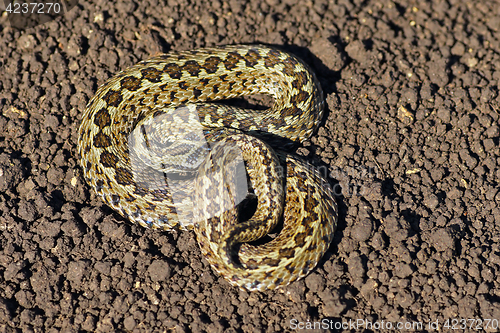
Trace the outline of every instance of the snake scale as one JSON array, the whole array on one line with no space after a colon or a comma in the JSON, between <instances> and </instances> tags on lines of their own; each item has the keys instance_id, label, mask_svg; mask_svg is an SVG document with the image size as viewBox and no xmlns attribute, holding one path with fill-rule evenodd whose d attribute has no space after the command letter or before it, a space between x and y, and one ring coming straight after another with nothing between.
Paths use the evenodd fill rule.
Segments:
<instances>
[{"instance_id":1,"label":"snake scale","mask_svg":"<svg viewBox=\"0 0 500 333\"><path fill-rule=\"evenodd\" d=\"M87 106L79 131L79 153L86 181L106 203L124 217L143 226L168 230L173 228L194 230L202 253L214 269L232 284L250 291L272 289L286 285L308 274L316 265L331 243L337 222L337 205L329 184L314 167L293 154L272 147L270 135L300 142L310 137L317 128L323 115L324 103L321 87L314 74L303 61L289 53L264 45L236 45L165 54L140 62L107 80L98 90ZM235 98L255 94L267 94L274 97L274 103L268 110L254 110L216 104L216 100ZM244 211L251 211L253 201L253 215L245 217Z\"/></svg>"}]
</instances>

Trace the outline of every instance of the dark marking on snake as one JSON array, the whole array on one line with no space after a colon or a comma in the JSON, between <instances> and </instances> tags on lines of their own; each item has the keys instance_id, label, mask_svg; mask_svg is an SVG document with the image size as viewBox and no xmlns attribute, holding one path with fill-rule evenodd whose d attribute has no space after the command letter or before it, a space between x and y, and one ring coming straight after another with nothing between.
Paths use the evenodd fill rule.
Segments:
<instances>
[{"instance_id":1,"label":"dark marking on snake","mask_svg":"<svg viewBox=\"0 0 500 333\"><path fill-rule=\"evenodd\" d=\"M141 74L144 76L142 77L153 83L157 83L161 81L161 71L153 67L149 67L141 70Z\"/></svg>"},{"instance_id":2,"label":"dark marking on snake","mask_svg":"<svg viewBox=\"0 0 500 333\"><path fill-rule=\"evenodd\" d=\"M294 238L295 243L298 244L302 244L307 237L307 233L303 232L304 233L297 233Z\"/></svg>"},{"instance_id":3,"label":"dark marking on snake","mask_svg":"<svg viewBox=\"0 0 500 333\"><path fill-rule=\"evenodd\" d=\"M164 66L163 71L167 73L172 79L180 79L182 75L182 73L179 65L173 63L169 63Z\"/></svg>"},{"instance_id":4,"label":"dark marking on snake","mask_svg":"<svg viewBox=\"0 0 500 333\"><path fill-rule=\"evenodd\" d=\"M295 254L295 248L282 248L279 250L280 256L287 258L292 258Z\"/></svg>"},{"instance_id":5,"label":"dark marking on snake","mask_svg":"<svg viewBox=\"0 0 500 333\"><path fill-rule=\"evenodd\" d=\"M130 91L137 91L141 86L141 79L134 76L127 76L122 79L120 83L122 89L126 89Z\"/></svg>"},{"instance_id":6,"label":"dark marking on snake","mask_svg":"<svg viewBox=\"0 0 500 333\"><path fill-rule=\"evenodd\" d=\"M107 148L111 146L111 138L107 135L105 134L101 131L100 131L94 136L93 143L94 141L94 146L98 148Z\"/></svg>"},{"instance_id":7,"label":"dark marking on snake","mask_svg":"<svg viewBox=\"0 0 500 333\"><path fill-rule=\"evenodd\" d=\"M102 99L108 104L108 106L118 107L121 102L122 102L123 98L121 93L117 91L111 90L109 90Z\"/></svg>"},{"instance_id":8,"label":"dark marking on snake","mask_svg":"<svg viewBox=\"0 0 500 333\"><path fill-rule=\"evenodd\" d=\"M130 185L134 184L133 177L132 173L127 169L120 167L115 170L115 178L118 184L123 185Z\"/></svg>"},{"instance_id":9,"label":"dark marking on snake","mask_svg":"<svg viewBox=\"0 0 500 333\"><path fill-rule=\"evenodd\" d=\"M197 78L201 70L201 66L195 61L193 60L189 60L185 62L182 68L187 71L190 75Z\"/></svg>"},{"instance_id":10,"label":"dark marking on snake","mask_svg":"<svg viewBox=\"0 0 500 333\"><path fill-rule=\"evenodd\" d=\"M261 58L261 57L258 52L257 52L254 50L249 50L245 56L244 58L245 62L245 66L253 68L256 65Z\"/></svg>"},{"instance_id":11,"label":"dark marking on snake","mask_svg":"<svg viewBox=\"0 0 500 333\"><path fill-rule=\"evenodd\" d=\"M118 195L114 194L112 194L111 197L111 203L114 205L118 205L120 201L120 197Z\"/></svg>"},{"instance_id":12,"label":"dark marking on snake","mask_svg":"<svg viewBox=\"0 0 500 333\"><path fill-rule=\"evenodd\" d=\"M111 152L105 151L103 153L102 151L100 158L100 162L104 167L111 168L115 168L119 160L117 156Z\"/></svg>"},{"instance_id":13,"label":"dark marking on snake","mask_svg":"<svg viewBox=\"0 0 500 333\"><path fill-rule=\"evenodd\" d=\"M197 98L202 94L202 90L195 88L193 88L193 94L195 98Z\"/></svg>"},{"instance_id":14,"label":"dark marking on snake","mask_svg":"<svg viewBox=\"0 0 500 333\"><path fill-rule=\"evenodd\" d=\"M223 63L224 63L224 65L227 70L231 70L237 67L237 64L242 57L242 56L235 52L228 52L226 58Z\"/></svg>"},{"instance_id":15,"label":"dark marking on snake","mask_svg":"<svg viewBox=\"0 0 500 333\"><path fill-rule=\"evenodd\" d=\"M271 258L264 258L261 260L261 264L267 265L273 267L277 267L279 265L280 261L279 259Z\"/></svg>"},{"instance_id":16,"label":"dark marking on snake","mask_svg":"<svg viewBox=\"0 0 500 333\"><path fill-rule=\"evenodd\" d=\"M220 57L212 56L210 57L208 57L205 61L203 67L207 73L208 74L212 74L216 72L221 61Z\"/></svg>"}]
</instances>

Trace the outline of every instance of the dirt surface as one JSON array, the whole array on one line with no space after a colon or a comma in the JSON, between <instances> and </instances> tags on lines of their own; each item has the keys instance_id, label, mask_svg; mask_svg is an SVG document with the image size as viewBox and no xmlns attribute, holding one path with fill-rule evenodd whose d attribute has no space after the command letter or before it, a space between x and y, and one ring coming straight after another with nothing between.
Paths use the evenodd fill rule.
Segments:
<instances>
[{"instance_id":1,"label":"dirt surface","mask_svg":"<svg viewBox=\"0 0 500 333\"><path fill-rule=\"evenodd\" d=\"M146 332L244 332L293 330L320 322L338 332L370 329L422 324L424 330L450 330L454 320L468 319L473 328L500 325L500 207L499 91L500 73L500 5L479 0L463 1L275 1L202 1L170 0L166 3L153 0L138 2L82 1L63 17L25 31L11 30L5 14L0 19L0 332L109 331ZM330 174L332 182L338 181L339 224L333 244L316 270L303 280L278 291L251 294L234 288L214 274L202 256L191 232L159 232L131 225L102 203L84 182L77 158L77 130L86 104L101 84L114 73L156 53L218 45L256 42L279 45L303 58L316 70L325 92L328 112L322 128L297 152Z\"/></svg>"}]
</instances>

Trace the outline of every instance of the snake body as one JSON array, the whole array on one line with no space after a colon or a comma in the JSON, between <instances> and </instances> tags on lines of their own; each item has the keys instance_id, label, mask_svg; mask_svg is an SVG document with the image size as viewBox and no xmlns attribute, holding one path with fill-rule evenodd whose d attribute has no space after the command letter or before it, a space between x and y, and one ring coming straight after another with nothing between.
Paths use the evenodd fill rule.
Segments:
<instances>
[{"instance_id":1,"label":"snake body","mask_svg":"<svg viewBox=\"0 0 500 333\"><path fill-rule=\"evenodd\" d=\"M318 126L323 114L322 90L314 74L301 60L290 54L271 47L258 45L198 49L194 51L163 54L141 62L117 74L102 85L87 106L79 131L79 152L86 181L105 202L123 216L145 227L168 229L194 229L202 252L212 267L232 284L251 291L277 288L303 277L314 268L330 244L337 223L337 206L329 185L313 167L295 155L271 147L273 142L264 142L270 135L300 142L310 137ZM224 106L208 102L254 94L271 94L275 101L270 109L261 111ZM256 197L255 213L248 219L241 218L247 197ZM263 243L262 238L274 230L280 229L276 237Z\"/></svg>"}]
</instances>

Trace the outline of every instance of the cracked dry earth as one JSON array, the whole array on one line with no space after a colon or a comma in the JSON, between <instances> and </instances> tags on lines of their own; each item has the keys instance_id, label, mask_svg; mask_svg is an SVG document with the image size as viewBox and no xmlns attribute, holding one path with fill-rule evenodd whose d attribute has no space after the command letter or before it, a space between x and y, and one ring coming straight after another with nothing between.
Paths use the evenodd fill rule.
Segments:
<instances>
[{"instance_id":1,"label":"cracked dry earth","mask_svg":"<svg viewBox=\"0 0 500 333\"><path fill-rule=\"evenodd\" d=\"M315 331L376 331L366 321L396 330L397 323L438 324L440 331L452 330L452 320L471 319L467 324L492 330L500 319L500 204L499 93L500 67L500 5L486 1L365 1L333 0L303 1L286 0L248 1L151 0L140 2L80 1L73 10L55 20L23 31L10 28L6 15L0 16L0 332L170 332L230 332L295 330L327 319L328 326ZM192 232L158 232L131 225L102 203L84 182L77 158L77 131L85 105L104 81L119 70L158 53L207 46L256 42L274 44L294 53L307 61L318 75L325 92L328 111L320 130L296 152L328 174L337 192L340 210L339 223L332 245L317 268L308 277L276 292L250 293L233 288L213 272L201 255ZM352 320L366 326L338 328Z\"/></svg>"}]
</instances>

